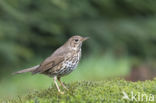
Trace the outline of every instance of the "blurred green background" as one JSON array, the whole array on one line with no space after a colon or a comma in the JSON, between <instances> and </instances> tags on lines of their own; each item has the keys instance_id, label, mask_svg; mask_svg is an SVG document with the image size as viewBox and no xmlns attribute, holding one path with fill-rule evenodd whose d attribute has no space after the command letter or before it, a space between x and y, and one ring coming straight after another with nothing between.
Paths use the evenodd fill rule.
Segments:
<instances>
[{"instance_id":1,"label":"blurred green background","mask_svg":"<svg viewBox=\"0 0 156 103\"><path fill-rule=\"evenodd\" d=\"M49 87L53 83L51 78L43 75L32 75L28 73L14 76L10 74L15 71L30 67L39 64L57 48L64 43L67 39L73 35L89 36L91 39L84 43L83 48L83 55L80 64L76 70L68 76L64 77L63 81L67 82L72 82L78 80L102 80L107 78L122 77L128 80L136 81L141 80L152 79L156 74L156 9L156 0L36 0L0 0L0 62L1 66L0 71L0 96L12 96L22 94L37 89L41 89Z\"/></svg>"}]
</instances>

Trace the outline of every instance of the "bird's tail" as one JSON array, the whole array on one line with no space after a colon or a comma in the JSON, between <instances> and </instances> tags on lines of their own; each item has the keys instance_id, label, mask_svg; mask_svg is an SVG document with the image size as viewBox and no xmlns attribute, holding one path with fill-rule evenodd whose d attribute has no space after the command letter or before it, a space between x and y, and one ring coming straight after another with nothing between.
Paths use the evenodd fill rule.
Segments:
<instances>
[{"instance_id":1,"label":"bird's tail","mask_svg":"<svg viewBox=\"0 0 156 103\"><path fill-rule=\"evenodd\" d=\"M39 66L40 65L35 65L37 66L34 66L30 68L25 69L12 73L13 75L18 74L19 74L27 72L32 72L38 68Z\"/></svg>"}]
</instances>

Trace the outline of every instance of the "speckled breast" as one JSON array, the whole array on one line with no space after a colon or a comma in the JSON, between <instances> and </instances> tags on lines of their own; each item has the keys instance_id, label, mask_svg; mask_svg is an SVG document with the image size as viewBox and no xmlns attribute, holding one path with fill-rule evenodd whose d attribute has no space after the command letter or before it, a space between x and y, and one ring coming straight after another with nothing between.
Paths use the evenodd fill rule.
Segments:
<instances>
[{"instance_id":1,"label":"speckled breast","mask_svg":"<svg viewBox=\"0 0 156 103\"><path fill-rule=\"evenodd\" d=\"M76 69L77 66L81 57L81 50L79 50L79 52L70 53L66 55L65 60L58 65L54 67L53 68L48 70L49 71L44 72L44 74L46 74L50 76L50 77L57 76L61 76L59 77L66 75L70 73L75 69Z\"/></svg>"},{"instance_id":2,"label":"speckled breast","mask_svg":"<svg viewBox=\"0 0 156 103\"><path fill-rule=\"evenodd\" d=\"M76 69L77 66L79 62L81 55L81 51L77 53L74 53L74 55L64 61L63 64L62 68L59 70L58 75L61 76L66 75L70 73L75 69Z\"/></svg>"}]
</instances>

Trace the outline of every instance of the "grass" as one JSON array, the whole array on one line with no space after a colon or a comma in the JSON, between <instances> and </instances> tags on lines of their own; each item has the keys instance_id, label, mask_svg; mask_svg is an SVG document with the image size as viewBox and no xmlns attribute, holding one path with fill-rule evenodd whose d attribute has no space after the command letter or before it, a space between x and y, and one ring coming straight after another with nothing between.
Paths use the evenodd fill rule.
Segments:
<instances>
[{"instance_id":1,"label":"grass","mask_svg":"<svg viewBox=\"0 0 156 103\"><path fill-rule=\"evenodd\" d=\"M31 92L24 96L20 96L13 98L7 99L9 98L0 100L1 103L138 103L139 98L138 100L139 94L137 93L140 93L140 95L144 94L145 94L149 97L148 98L146 102L146 96L143 96L143 98L140 96L141 99L140 99L139 103L156 103L152 100L154 99L148 99L152 96L151 95L155 98L156 98L156 77L154 80L150 81L150 80L143 82L129 82L124 80L118 79L109 80L97 81L82 81L74 82L66 84L69 89L69 91L65 91L65 94L63 95L59 94L57 91L55 86L53 84L50 88L42 90L34 91ZM124 99L122 99L123 95L123 90L129 96L130 100ZM131 92L133 92L137 101L131 101Z\"/></svg>"}]
</instances>

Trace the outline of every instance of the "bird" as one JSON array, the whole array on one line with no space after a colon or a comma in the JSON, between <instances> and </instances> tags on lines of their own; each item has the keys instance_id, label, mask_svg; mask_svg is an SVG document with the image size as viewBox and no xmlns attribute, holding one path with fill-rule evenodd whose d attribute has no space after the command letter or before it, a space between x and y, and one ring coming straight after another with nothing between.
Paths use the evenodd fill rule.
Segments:
<instances>
[{"instance_id":1,"label":"bird","mask_svg":"<svg viewBox=\"0 0 156 103\"><path fill-rule=\"evenodd\" d=\"M19 74L23 73L30 72L33 74L42 74L47 75L52 78L53 78L54 82L59 93L63 94L65 93L61 91L60 88L57 83L57 80L64 89L68 90L68 89L63 83L61 80L61 76L62 77L69 74L74 70L75 70L78 65L79 62L81 57L81 51L82 43L88 39L88 37L84 37L77 35L70 37L62 46L57 49L48 57L42 62L38 65L34 66L33 67L18 71L13 73L14 74Z\"/></svg>"}]
</instances>

